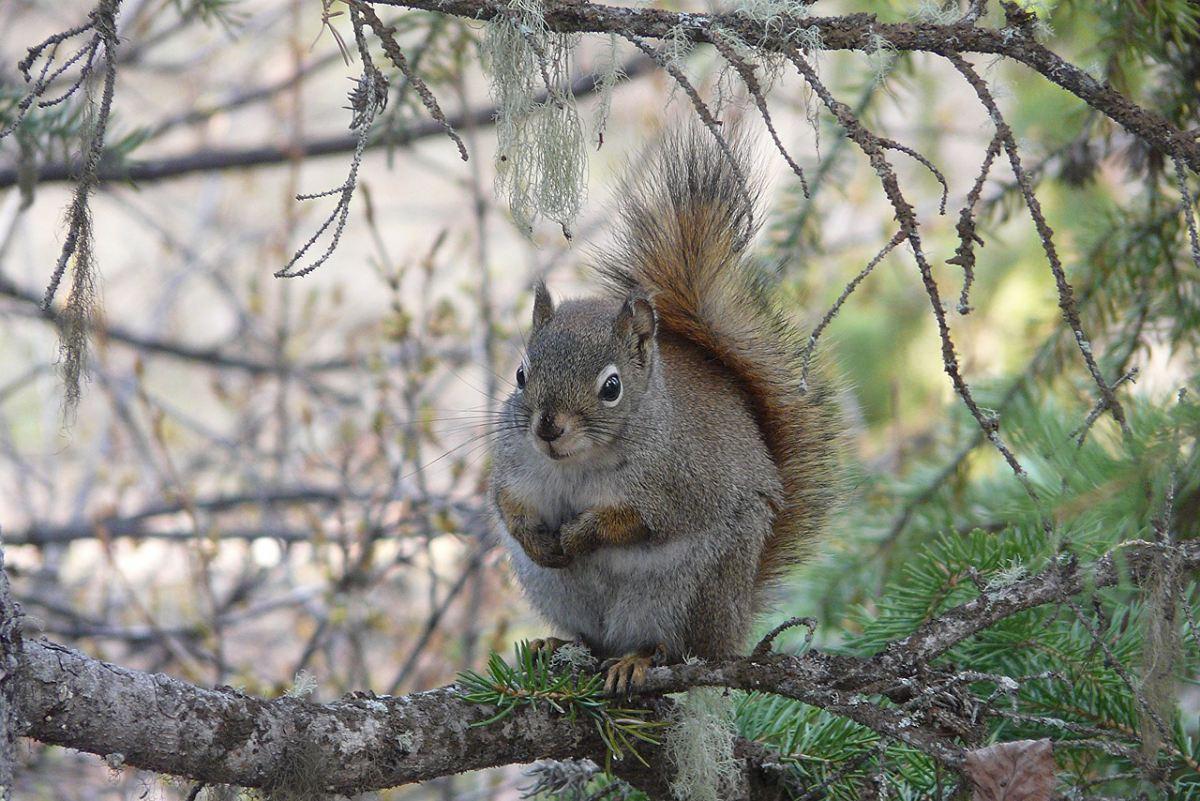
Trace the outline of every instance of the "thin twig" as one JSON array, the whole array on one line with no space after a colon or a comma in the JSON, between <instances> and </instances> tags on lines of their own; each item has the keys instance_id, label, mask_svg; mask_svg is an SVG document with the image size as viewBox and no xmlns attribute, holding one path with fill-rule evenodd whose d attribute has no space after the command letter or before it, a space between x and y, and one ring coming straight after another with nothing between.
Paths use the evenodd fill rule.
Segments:
<instances>
[{"instance_id":1,"label":"thin twig","mask_svg":"<svg viewBox=\"0 0 1200 801\"><path fill-rule=\"evenodd\" d=\"M1198 230L1195 212L1193 207L1195 203L1188 185L1186 171L1182 160L1177 157L1173 159L1177 181L1179 186L1181 210L1185 219L1189 237L1192 258L1196 267L1200 270L1200 234Z\"/></svg>"},{"instance_id":2,"label":"thin twig","mask_svg":"<svg viewBox=\"0 0 1200 801\"><path fill-rule=\"evenodd\" d=\"M817 619L810 617L792 617L777 625L762 638L752 651L751 658L762 658L769 654L776 638L785 631L789 629L803 626L808 630L802 650L806 650L811 644L815 635L817 624Z\"/></svg>"},{"instance_id":3,"label":"thin twig","mask_svg":"<svg viewBox=\"0 0 1200 801\"><path fill-rule=\"evenodd\" d=\"M394 65L399 69L415 90L432 118L440 124L447 135L455 142L462 160L467 161L469 157L465 145L448 120L429 87L411 66L395 39L395 27L385 25L370 5L360 0L351 0L352 8L357 10L379 39L385 52Z\"/></svg>"},{"instance_id":4,"label":"thin twig","mask_svg":"<svg viewBox=\"0 0 1200 801\"><path fill-rule=\"evenodd\" d=\"M347 177L341 185L322 192L296 195L298 201L317 199L337 195L338 201L334 208L315 232L294 254L288 263L274 273L276 278L294 278L309 274L326 262L337 248L347 223L351 201L358 183L358 175L372 124L379 113L386 107L388 86L386 79L374 64L366 41L358 3L350 6L350 15L354 30L355 41L362 64L362 72L349 98L352 114L351 129L358 138ZM305 267L292 271L293 267L333 225L329 244L321 255Z\"/></svg>"},{"instance_id":5,"label":"thin twig","mask_svg":"<svg viewBox=\"0 0 1200 801\"><path fill-rule=\"evenodd\" d=\"M792 47L785 53L853 141L864 151L879 178L917 262L936 322L941 343L943 366L955 389L985 435L1006 461L1028 495L1040 505L1039 495L1017 458L999 436L999 419L981 410L960 371L956 352L938 287L933 275L931 266L922 248L915 212L902 193L894 171L884 154L884 148L879 138L864 127L845 104L836 99L796 48Z\"/></svg>"},{"instance_id":6,"label":"thin twig","mask_svg":"<svg viewBox=\"0 0 1200 801\"><path fill-rule=\"evenodd\" d=\"M974 281L975 245L983 246L984 242L976 232L976 221L974 210L988 177L992 164L1002 145L1002 136L997 132L989 143L984 159L974 184L967 196L960 214L956 228L960 242L955 255L946 262L960 266L964 272L964 282L957 309L959 313L965 315L970 312L969 295L971 287Z\"/></svg>"},{"instance_id":7,"label":"thin twig","mask_svg":"<svg viewBox=\"0 0 1200 801\"><path fill-rule=\"evenodd\" d=\"M751 94L767 129L778 151L799 179L804 197L810 197L809 187L803 170L795 161L784 145L776 129L767 105L762 87L755 74L754 67L743 59L734 48L742 44L737 38L729 34L730 42L724 34L713 37L713 45L738 73L747 89Z\"/></svg>"},{"instance_id":8,"label":"thin twig","mask_svg":"<svg viewBox=\"0 0 1200 801\"><path fill-rule=\"evenodd\" d=\"M807 391L807 381L810 370L812 357L818 341L824 330L832 321L848 298L873 270L895 247L906 238L906 233L900 229L889 241L847 285L819 323L815 326L801 355L802 368L801 387L803 391Z\"/></svg>"},{"instance_id":9,"label":"thin twig","mask_svg":"<svg viewBox=\"0 0 1200 801\"><path fill-rule=\"evenodd\" d=\"M689 98L701 121L717 142L719 148L728 160L730 167L737 177L744 197L748 199L753 197L749 183L741 168L739 160L735 156L720 129L722 123L716 119L695 88L678 66L639 37L623 33L622 35L644 53L660 65L676 82ZM755 226L752 215L744 229L748 232L754 231ZM748 203L747 208L751 207L753 203ZM741 241L738 246L745 245Z\"/></svg>"},{"instance_id":10,"label":"thin twig","mask_svg":"<svg viewBox=\"0 0 1200 801\"><path fill-rule=\"evenodd\" d=\"M1095 359L1090 340L1083 329L1072 287L1067 278L1053 241L1053 233L1044 216L1030 180L1023 167L1014 138L985 82L974 69L959 53L951 52L945 56L972 87L987 110L1003 143L1014 175L1019 185L1027 207L1036 229L1056 283L1061 311L1072 331L1087 368L1099 390L1106 409L1110 410L1127 437L1131 433L1123 408L1114 392L1114 387L1105 380Z\"/></svg>"}]
</instances>

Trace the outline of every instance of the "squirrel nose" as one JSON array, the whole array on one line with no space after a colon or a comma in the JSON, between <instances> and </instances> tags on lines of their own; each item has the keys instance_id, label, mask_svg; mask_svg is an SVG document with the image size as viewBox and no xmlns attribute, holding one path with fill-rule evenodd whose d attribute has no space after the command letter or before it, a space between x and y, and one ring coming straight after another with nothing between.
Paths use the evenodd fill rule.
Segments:
<instances>
[{"instance_id":1,"label":"squirrel nose","mask_svg":"<svg viewBox=\"0 0 1200 801\"><path fill-rule=\"evenodd\" d=\"M535 430L537 436L544 441L548 442L552 442L561 436L563 432L562 426L558 425L556 421L556 415L548 412L543 412L540 416L536 425Z\"/></svg>"}]
</instances>

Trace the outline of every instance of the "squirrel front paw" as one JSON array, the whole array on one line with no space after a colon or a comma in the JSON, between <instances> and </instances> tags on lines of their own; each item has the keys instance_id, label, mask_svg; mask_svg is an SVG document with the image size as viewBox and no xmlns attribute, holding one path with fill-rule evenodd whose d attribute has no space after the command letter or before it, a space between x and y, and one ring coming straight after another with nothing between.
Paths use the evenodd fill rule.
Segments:
<instances>
[{"instance_id":1,"label":"squirrel front paw","mask_svg":"<svg viewBox=\"0 0 1200 801\"><path fill-rule=\"evenodd\" d=\"M566 554L555 531L543 524L528 524L513 527L510 532L533 562L541 567L552 568L564 568L572 561L570 555Z\"/></svg>"},{"instance_id":2,"label":"squirrel front paw","mask_svg":"<svg viewBox=\"0 0 1200 801\"><path fill-rule=\"evenodd\" d=\"M596 549L600 543L599 521L597 516L593 511L589 510L583 512L570 521L562 525L560 529L560 539L562 552L569 558L573 558L589 552Z\"/></svg>"}]
</instances>

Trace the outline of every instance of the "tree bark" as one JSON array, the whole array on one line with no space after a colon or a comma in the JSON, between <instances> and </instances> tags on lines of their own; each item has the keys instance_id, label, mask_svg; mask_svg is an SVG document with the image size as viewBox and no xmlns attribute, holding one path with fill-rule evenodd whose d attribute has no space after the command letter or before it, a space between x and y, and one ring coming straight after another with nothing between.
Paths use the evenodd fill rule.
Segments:
<instances>
[{"instance_id":1,"label":"tree bark","mask_svg":"<svg viewBox=\"0 0 1200 801\"><path fill-rule=\"evenodd\" d=\"M288 696L266 701L228 688L204 689L170 677L125 669L47 641L26 641L20 660L17 710L26 727L26 734L36 739L110 757L110 761L211 783L267 788L290 785L304 775L320 776L322 791L351 794L488 767L546 758L593 757L603 761L603 744L587 723L569 720L546 709L528 709L487 727L472 727L496 713L493 708L468 702L455 686L399 697L357 697L323 705Z\"/></svg>"},{"instance_id":2,"label":"tree bark","mask_svg":"<svg viewBox=\"0 0 1200 801\"><path fill-rule=\"evenodd\" d=\"M523 706L501 721L483 725L497 710L467 700L456 685L400 697L357 695L323 705L288 696L266 701L228 688L204 689L173 678L122 668L47 641L21 641L16 670L5 679L23 735L107 757L109 761L212 783L268 788L289 787L309 776L319 777L319 791L351 794L495 766L546 759L589 758L603 764L607 752L592 723L580 718L573 720L544 706ZM761 654L747 658L653 669L641 694L662 719L670 706L660 696L698 686L719 686L784 695L838 713L923 751L951 769L961 766L967 750L933 721L900 706L902 692L943 678L929 662L953 646L1002 618L1039 605L1061 601L1092 587L1113 586L1121 577L1115 552L1086 567L1065 560L1023 581L985 591L979 597L947 612L868 659L813 651L798 655ZM616 772L654 795L663 795L670 773L659 750L647 745L641 752L652 767L644 767L631 758L613 766ZM769 796L772 757L760 745L739 743L756 797ZM1133 581L1139 581L1163 545L1131 542L1121 549ZM1200 541L1177 545L1181 569L1200 568ZM869 695L889 695L893 704L874 703Z\"/></svg>"},{"instance_id":3,"label":"tree bark","mask_svg":"<svg viewBox=\"0 0 1200 801\"><path fill-rule=\"evenodd\" d=\"M12 598L7 575L4 569L4 550L0 543L0 799L7 801L11 798L15 770L16 742L19 724L14 702L19 679L20 659L22 651L22 635L20 623L20 609Z\"/></svg>"}]
</instances>

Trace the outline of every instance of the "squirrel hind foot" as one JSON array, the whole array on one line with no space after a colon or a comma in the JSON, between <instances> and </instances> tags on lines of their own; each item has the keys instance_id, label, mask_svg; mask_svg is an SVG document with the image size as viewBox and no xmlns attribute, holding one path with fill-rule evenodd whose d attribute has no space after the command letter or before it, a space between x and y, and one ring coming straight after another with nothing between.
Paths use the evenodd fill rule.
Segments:
<instances>
[{"instance_id":1,"label":"squirrel hind foot","mask_svg":"<svg viewBox=\"0 0 1200 801\"><path fill-rule=\"evenodd\" d=\"M579 641L562 639L555 637L549 637L535 639L530 641L528 646L530 652L536 655L544 653L548 656L552 656L560 647Z\"/></svg>"},{"instance_id":2,"label":"squirrel hind foot","mask_svg":"<svg viewBox=\"0 0 1200 801\"><path fill-rule=\"evenodd\" d=\"M600 668L606 672L604 690L607 695L630 695L644 685L647 671L652 667L666 663L667 649L663 643L652 646L648 646L631 652L619 658L607 660Z\"/></svg>"},{"instance_id":3,"label":"squirrel hind foot","mask_svg":"<svg viewBox=\"0 0 1200 801\"><path fill-rule=\"evenodd\" d=\"M551 636L530 641L527 648L535 661L544 658L552 672L593 673L596 669L598 662L591 649L582 638L564 639Z\"/></svg>"}]
</instances>

